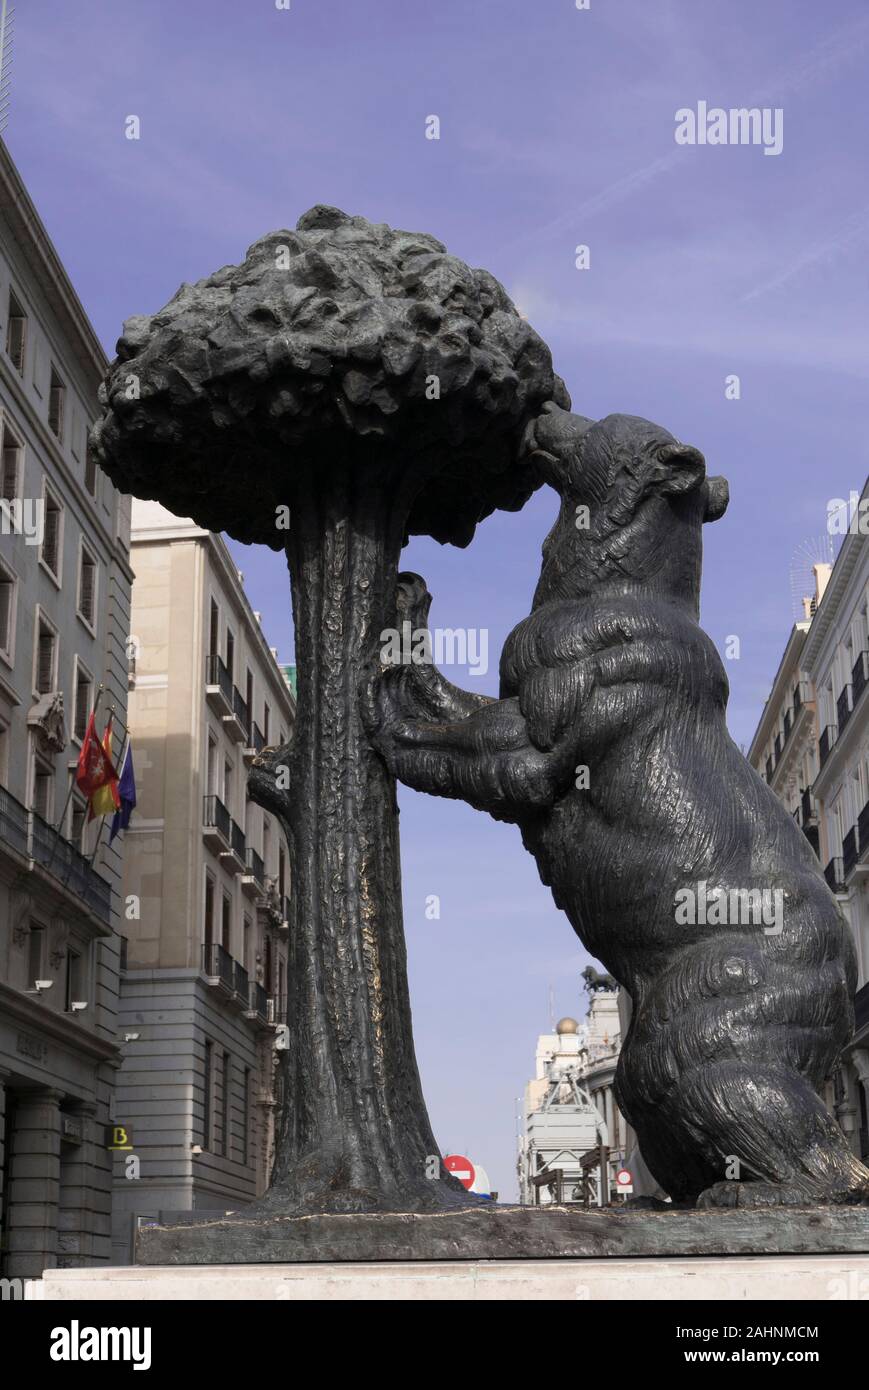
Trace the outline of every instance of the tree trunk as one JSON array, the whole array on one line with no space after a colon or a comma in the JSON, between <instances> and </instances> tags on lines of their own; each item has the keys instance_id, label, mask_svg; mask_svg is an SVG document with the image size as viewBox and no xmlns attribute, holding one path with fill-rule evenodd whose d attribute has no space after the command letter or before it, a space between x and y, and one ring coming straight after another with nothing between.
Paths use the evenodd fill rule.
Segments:
<instances>
[{"instance_id":1,"label":"tree trunk","mask_svg":"<svg viewBox=\"0 0 869 1390\"><path fill-rule=\"evenodd\" d=\"M278 1129L272 1185L262 1205L268 1209L316 1211L413 1210L460 1205L469 1198L442 1167L423 1100L413 1046L402 917L397 805L394 781L368 742L359 714L359 689L385 626L395 626L395 584L406 510L395 487L349 469L312 483L294 502L287 553L292 587L298 679L297 710L282 817L291 847L292 878L288 981L289 1047L283 1058L285 1102Z\"/></svg>"}]
</instances>

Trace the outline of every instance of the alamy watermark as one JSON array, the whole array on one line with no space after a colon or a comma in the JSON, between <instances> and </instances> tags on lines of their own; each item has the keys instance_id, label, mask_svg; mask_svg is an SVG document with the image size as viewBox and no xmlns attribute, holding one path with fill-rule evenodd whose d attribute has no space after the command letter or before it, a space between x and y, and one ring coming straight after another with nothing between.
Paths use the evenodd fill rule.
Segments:
<instances>
[{"instance_id":1,"label":"alamy watermark","mask_svg":"<svg viewBox=\"0 0 869 1390\"><path fill-rule=\"evenodd\" d=\"M414 628L410 620L404 620L399 628L385 628L380 635L381 648L380 657L382 665L428 665L435 664L439 667L454 665L467 666L471 675L482 676L488 673L488 629Z\"/></svg>"},{"instance_id":2,"label":"alamy watermark","mask_svg":"<svg viewBox=\"0 0 869 1390\"><path fill-rule=\"evenodd\" d=\"M45 504L44 499L0 498L0 535L24 535L26 545L42 545L45 531Z\"/></svg>"},{"instance_id":3,"label":"alamy watermark","mask_svg":"<svg viewBox=\"0 0 869 1390\"><path fill-rule=\"evenodd\" d=\"M676 143L682 145L762 145L764 155L780 155L783 147L783 108L728 108L710 107L705 100L699 100L696 109L680 108L675 114L676 126L674 136Z\"/></svg>"},{"instance_id":4,"label":"alamy watermark","mask_svg":"<svg viewBox=\"0 0 869 1390\"><path fill-rule=\"evenodd\" d=\"M781 935L783 928L783 889L774 889L709 887L707 881L701 880L696 885L679 889L675 895L675 920L678 925L728 925L761 927L766 936Z\"/></svg>"}]
</instances>

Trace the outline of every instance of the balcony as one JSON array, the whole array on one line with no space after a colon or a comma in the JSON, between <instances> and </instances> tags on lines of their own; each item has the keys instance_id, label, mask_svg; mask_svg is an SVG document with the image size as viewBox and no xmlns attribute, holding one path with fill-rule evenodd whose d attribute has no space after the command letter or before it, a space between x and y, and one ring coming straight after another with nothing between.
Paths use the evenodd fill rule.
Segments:
<instances>
[{"instance_id":1,"label":"balcony","mask_svg":"<svg viewBox=\"0 0 869 1390\"><path fill-rule=\"evenodd\" d=\"M846 684L836 701L838 729L840 738L850 718L852 710L851 699L851 686Z\"/></svg>"},{"instance_id":2,"label":"balcony","mask_svg":"<svg viewBox=\"0 0 869 1390\"><path fill-rule=\"evenodd\" d=\"M228 952L219 943L206 943L203 947L203 973L208 979L208 983L214 987L220 988L229 994L235 993L235 976L236 964Z\"/></svg>"},{"instance_id":3,"label":"balcony","mask_svg":"<svg viewBox=\"0 0 869 1390\"><path fill-rule=\"evenodd\" d=\"M265 876L265 868L262 858L252 847L248 846L246 850L244 872L241 878L241 885L243 890L249 897L256 898L262 894Z\"/></svg>"},{"instance_id":4,"label":"balcony","mask_svg":"<svg viewBox=\"0 0 869 1390\"><path fill-rule=\"evenodd\" d=\"M206 658L206 679L205 692L207 701L214 712L222 718L232 717L233 711L233 684L227 668L218 654L212 654Z\"/></svg>"},{"instance_id":5,"label":"balcony","mask_svg":"<svg viewBox=\"0 0 869 1390\"><path fill-rule=\"evenodd\" d=\"M275 996L268 997L268 1019L269 1023L275 1026L287 1025L287 1013L286 998L279 999Z\"/></svg>"},{"instance_id":6,"label":"balcony","mask_svg":"<svg viewBox=\"0 0 869 1390\"><path fill-rule=\"evenodd\" d=\"M827 725L821 734L819 740L819 755L820 767L823 768L835 744L837 737L836 725Z\"/></svg>"},{"instance_id":7,"label":"balcony","mask_svg":"<svg viewBox=\"0 0 869 1390\"><path fill-rule=\"evenodd\" d=\"M31 812L30 858L87 906L92 916L107 927L111 927L111 885L93 870L88 859L35 812Z\"/></svg>"},{"instance_id":8,"label":"balcony","mask_svg":"<svg viewBox=\"0 0 869 1390\"><path fill-rule=\"evenodd\" d=\"M859 862L869 868L869 800L859 813L857 824L859 855Z\"/></svg>"},{"instance_id":9,"label":"balcony","mask_svg":"<svg viewBox=\"0 0 869 1390\"><path fill-rule=\"evenodd\" d=\"M228 871L243 874L246 866L246 850L245 835L243 830L234 819L231 819L230 839L229 850L223 853L224 865Z\"/></svg>"},{"instance_id":10,"label":"balcony","mask_svg":"<svg viewBox=\"0 0 869 1390\"><path fill-rule=\"evenodd\" d=\"M266 1027L271 1026L270 1013L270 1007L272 1001L261 984L255 982L250 984L247 1009L245 1015L250 1020Z\"/></svg>"},{"instance_id":11,"label":"balcony","mask_svg":"<svg viewBox=\"0 0 869 1390\"><path fill-rule=\"evenodd\" d=\"M231 713L223 716L223 728L237 745L246 742L250 716L247 704L237 687L233 686L231 696Z\"/></svg>"},{"instance_id":12,"label":"balcony","mask_svg":"<svg viewBox=\"0 0 869 1390\"><path fill-rule=\"evenodd\" d=\"M835 893L843 893L845 889L843 861L841 857L834 857L829 861L824 870L824 876L829 888Z\"/></svg>"},{"instance_id":13,"label":"balcony","mask_svg":"<svg viewBox=\"0 0 869 1390\"><path fill-rule=\"evenodd\" d=\"M0 844L7 845L23 857L29 857L28 842L28 812L5 788L0 788Z\"/></svg>"},{"instance_id":14,"label":"balcony","mask_svg":"<svg viewBox=\"0 0 869 1390\"><path fill-rule=\"evenodd\" d=\"M863 1029L869 1026L869 984L866 984L856 992L854 1003L855 1011L855 1032L859 1033Z\"/></svg>"},{"instance_id":15,"label":"balcony","mask_svg":"<svg viewBox=\"0 0 869 1390\"><path fill-rule=\"evenodd\" d=\"M260 752L266 746L264 736L259 726L252 720L248 725L243 752L244 761L249 765Z\"/></svg>"},{"instance_id":16,"label":"balcony","mask_svg":"<svg viewBox=\"0 0 869 1390\"><path fill-rule=\"evenodd\" d=\"M847 882L856 867L858 860L857 826L854 825L843 838L842 849L843 882Z\"/></svg>"},{"instance_id":17,"label":"balcony","mask_svg":"<svg viewBox=\"0 0 869 1390\"><path fill-rule=\"evenodd\" d=\"M250 983L247 970L238 962L234 960L233 964L234 968L233 978L234 984L234 992L238 999L242 1002L244 1007L247 1008L250 994Z\"/></svg>"},{"instance_id":18,"label":"balcony","mask_svg":"<svg viewBox=\"0 0 869 1390\"><path fill-rule=\"evenodd\" d=\"M232 820L228 810L218 796L213 794L203 797L203 836L208 847L215 853L221 855L231 852Z\"/></svg>"},{"instance_id":19,"label":"balcony","mask_svg":"<svg viewBox=\"0 0 869 1390\"><path fill-rule=\"evenodd\" d=\"M864 651L859 654L852 668L852 704L855 709L867 682L867 661L869 661L869 654Z\"/></svg>"}]
</instances>

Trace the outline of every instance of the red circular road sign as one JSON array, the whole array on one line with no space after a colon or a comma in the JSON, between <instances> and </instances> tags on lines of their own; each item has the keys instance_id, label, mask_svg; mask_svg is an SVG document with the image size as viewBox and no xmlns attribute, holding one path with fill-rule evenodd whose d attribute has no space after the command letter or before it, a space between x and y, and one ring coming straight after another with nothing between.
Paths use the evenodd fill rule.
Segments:
<instances>
[{"instance_id":1,"label":"red circular road sign","mask_svg":"<svg viewBox=\"0 0 869 1390\"><path fill-rule=\"evenodd\" d=\"M473 1163L462 1155L451 1154L445 1157L444 1165L449 1173L460 1181L465 1188L470 1190L475 1180L475 1169Z\"/></svg>"},{"instance_id":2,"label":"red circular road sign","mask_svg":"<svg viewBox=\"0 0 869 1390\"><path fill-rule=\"evenodd\" d=\"M626 1169L620 1169L616 1175L616 1182L619 1187L626 1187L632 1185L632 1175L630 1171Z\"/></svg>"}]
</instances>

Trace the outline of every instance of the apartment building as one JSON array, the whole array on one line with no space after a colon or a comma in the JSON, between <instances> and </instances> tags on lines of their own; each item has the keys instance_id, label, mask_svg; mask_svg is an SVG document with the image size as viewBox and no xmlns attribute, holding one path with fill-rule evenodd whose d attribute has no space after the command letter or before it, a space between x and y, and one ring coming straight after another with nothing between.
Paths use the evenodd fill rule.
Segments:
<instances>
[{"instance_id":1,"label":"apartment building","mask_svg":"<svg viewBox=\"0 0 869 1390\"><path fill-rule=\"evenodd\" d=\"M136 574L131 622L129 715L137 788L137 810L126 836L124 883L126 949L121 984L121 1035L124 1060L117 1086L117 1120L136 1159L130 1179L119 1171L115 1185L115 1261L129 1261L137 1221L175 1210L223 1210L252 1201L268 1184L276 1103L275 1044L285 1008L290 881L288 848L279 822L246 797L247 770L257 751L288 740L296 714L291 674L279 666L244 592L242 578L223 539L151 502L133 501L132 562Z\"/></svg>"},{"instance_id":2,"label":"apartment building","mask_svg":"<svg viewBox=\"0 0 869 1390\"><path fill-rule=\"evenodd\" d=\"M869 546L856 521L844 539L833 566L815 565L816 592L806 600L805 620L794 626L748 756L800 824L820 860L827 883L837 897L851 928L858 965L855 1032L837 1075L829 1083L826 1099L857 1155L869 1159L869 899L869 697L869 627L866 620L869 597Z\"/></svg>"},{"instance_id":3,"label":"apartment building","mask_svg":"<svg viewBox=\"0 0 869 1390\"><path fill-rule=\"evenodd\" d=\"M101 716L113 710L117 752L125 731L127 694L126 638L130 627L129 503L87 459L85 438L98 410L96 392L106 364L102 349L6 148L0 141L0 698L0 1274L7 1278L40 1276L46 1267L90 1264L110 1259L111 1155L107 1146L115 1068L119 965L120 841L110 847L99 821L88 826L85 803L72 785L82 739L101 686Z\"/></svg>"}]
</instances>

